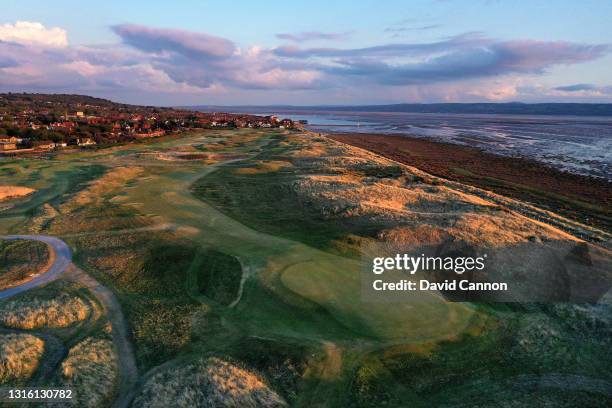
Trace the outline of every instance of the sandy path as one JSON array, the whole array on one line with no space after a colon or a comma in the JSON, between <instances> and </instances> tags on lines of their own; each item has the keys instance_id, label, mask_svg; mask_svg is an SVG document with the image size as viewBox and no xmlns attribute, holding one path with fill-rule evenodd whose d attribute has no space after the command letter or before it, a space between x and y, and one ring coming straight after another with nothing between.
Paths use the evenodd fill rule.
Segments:
<instances>
[{"instance_id":1,"label":"sandy path","mask_svg":"<svg viewBox=\"0 0 612 408\"><path fill-rule=\"evenodd\" d=\"M72 255L70 249L65 242L57 238L43 235L13 235L1 237L8 240L19 239L35 240L47 243L55 254L55 260L48 270L23 284L0 292L0 300L9 298L17 294L53 281L59 278L66 272L69 278L89 288L99 302L103 305L112 328L113 342L117 353L120 373L120 381L118 395L113 407L127 407L131 401L133 388L137 384L139 376L132 345L129 339L129 330L122 312L121 305L113 292L72 263Z\"/></svg>"},{"instance_id":2,"label":"sandy path","mask_svg":"<svg viewBox=\"0 0 612 408\"><path fill-rule=\"evenodd\" d=\"M19 285L0 291L0 300L7 299L18 294L39 286L49 283L59 278L65 271L67 267L71 264L72 260L71 252L68 246L61 240L54 237L39 235L10 235L1 237L3 240L15 240L19 239L28 240L36 240L47 244L52 252L51 257L53 261L46 271Z\"/></svg>"}]
</instances>

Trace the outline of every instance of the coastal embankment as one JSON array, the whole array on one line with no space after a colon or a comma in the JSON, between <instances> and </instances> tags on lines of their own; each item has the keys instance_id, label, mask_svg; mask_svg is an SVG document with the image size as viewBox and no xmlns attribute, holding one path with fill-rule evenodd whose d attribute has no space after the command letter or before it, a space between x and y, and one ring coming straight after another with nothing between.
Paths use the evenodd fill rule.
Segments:
<instances>
[{"instance_id":1,"label":"coastal embankment","mask_svg":"<svg viewBox=\"0 0 612 408\"><path fill-rule=\"evenodd\" d=\"M495 192L510 197L526 201L584 224L596 227L607 232L612 232L612 184L606 180L564 172L530 159L501 156L486 152L477 148L407 136L357 133L329 133L327 137L347 144L365 149L402 163L418 168L431 174Z\"/></svg>"}]
</instances>

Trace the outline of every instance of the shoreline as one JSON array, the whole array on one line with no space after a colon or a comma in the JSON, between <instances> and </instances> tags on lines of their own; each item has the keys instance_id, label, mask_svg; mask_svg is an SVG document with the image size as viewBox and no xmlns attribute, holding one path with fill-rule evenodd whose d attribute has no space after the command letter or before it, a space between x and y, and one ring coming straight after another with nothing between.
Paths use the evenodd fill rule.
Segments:
<instances>
[{"instance_id":1,"label":"shoreline","mask_svg":"<svg viewBox=\"0 0 612 408\"><path fill-rule=\"evenodd\" d=\"M602 179L565 172L531 159L506 157L483 151L478 148L425 139L413 136L364 133L325 133L325 136L337 141L368 150L404 164L415 167L433 175L487 190L512 198L521 200L587 225L599 228L607 232L612 232L612 184Z\"/></svg>"}]
</instances>

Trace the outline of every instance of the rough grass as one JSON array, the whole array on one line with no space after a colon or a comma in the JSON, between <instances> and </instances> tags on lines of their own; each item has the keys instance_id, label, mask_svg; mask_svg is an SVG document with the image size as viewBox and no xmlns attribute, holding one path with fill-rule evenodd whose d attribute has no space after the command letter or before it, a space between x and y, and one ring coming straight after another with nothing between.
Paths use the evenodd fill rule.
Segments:
<instances>
[{"instance_id":1,"label":"rough grass","mask_svg":"<svg viewBox=\"0 0 612 408\"><path fill-rule=\"evenodd\" d=\"M117 360L111 341L107 339L100 339L89 337L79 343L69 350L68 355L61 365L60 381L61 386L74 388L76 398L74 405L85 407L99 407L108 405L114 396L118 379L118 371Z\"/></svg>"},{"instance_id":2,"label":"rough grass","mask_svg":"<svg viewBox=\"0 0 612 408\"><path fill-rule=\"evenodd\" d=\"M124 186L129 182L142 175L144 169L136 167L119 167L110 170L101 177L89 183L88 187L82 190L68 203L64 206L75 208L95 203L100 201L105 198L110 194L116 193L117 189Z\"/></svg>"},{"instance_id":3,"label":"rough grass","mask_svg":"<svg viewBox=\"0 0 612 408\"><path fill-rule=\"evenodd\" d=\"M0 289L16 285L29 277L42 271L49 259L49 253L47 245L41 242L35 241L15 240L8 241L4 240L0 240Z\"/></svg>"},{"instance_id":4,"label":"rough grass","mask_svg":"<svg viewBox=\"0 0 612 408\"><path fill-rule=\"evenodd\" d=\"M259 376L224 360L213 357L205 360L200 360L195 363L156 374L146 382L140 395L135 400L132 406L146 408L164 408L169 406L182 407L282 407L286 406L285 401L275 392L269 388Z\"/></svg>"},{"instance_id":5,"label":"rough grass","mask_svg":"<svg viewBox=\"0 0 612 408\"><path fill-rule=\"evenodd\" d=\"M230 353L232 357L252 367L258 372L264 373L272 385L290 404L297 399L301 382L308 366L307 361L311 355L309 348L298 342L286 340L288 339L277 340L254 337L247 337L238 340L237 344L232 349Z\"/></svg>"},{"instance_id":6,"label":"rough grass","mask_svg":"<svg viewBox=\"0 0 612 408\"><path fill-rule=\"evenodd\" d=\"M276 172L282 169L287 169L293 167L290 161L268 160L268 161L256 160L251 167L241 167L236 169L235 172L237 174L260 174L265 173Z\"/></svg>"},{"instance_id":7,"label":"rough grass","mask_svg":"<svg viewBox=\"0 0 612 408\"><path fill-rule=\"evenodd\" d=\"M146 232L115 235L79 237L76 243L79 250L77 261L90 271L103 283L117 292L127 318L131 323L138 361L141 366L149 368L175 356L190 341L191 315L201 307L188 296L185 286L187 275L198 248L187 241L178 239L172 234L161 232Z\"/></svg>"},{"instance_id":8,"label":"rough grass","mask_svg":"<svg viewBox=\"0 0 612 408\"><path fill-rule=\"evenodd\" d=\"M128 316L131 322L136 348L137 359L146 369L162 363L176 356L179 352L190 344L193 319L194 314L203 309L201 305L183 301L179 299L153 298L139 298L126 301Z\"/></svg>"},{"instance_id":9,"label":"rough grass","mask_svg":"<svg viewBox=\"0 0 612 408\"><path fill-rule=\"evenodd\" d=\"M365 151L319 138L308 139L287 135L286 139L295 145L291 148L280 148L282 143L278 142L255 160L243 162L235 168L221 169L195 184L195 193L231 216L260 231L283 236L328 250L331 243L352 234L368 237L385 238L385 230L401 227L405 230L417 231L424 225L445 230L446 239L454 239L473 244L492 246L512 245L527 242L535 237L540 240L568 240L569 236L552 228L540 225L509 211L504 211L497 205L483 198L434 182L432 177L415 169L403 166ZM253 171L266 163L280 163L290 162L292 166L273 172Z\"/></svg>"},{"instance_id":10,"label":"rough grass","mask_svg":"<svg viewBox=\"0 0 612 408\"><path fill-rule=\"evenodd\" d=\"M0 384L13 383L22 383L29 379L36 370L44 351L44 341L39 338L32 335L20 333L11 333L7 334L0 334Z\"/></svg>"},{"instance_id":11,"label":"rough grass","mask_svg":"<svg viewBox=\"0 0 612 408\"><path fill-rule=\"evenodd\" d=\"M360 407L393 406L453 406L467 401L478 406L529 406L539 401L546 406L607 406L612 400L610 390L608 360L600 358L610 346L610 338L605 334L610 328L610 306L604 305L587 307L558 304L532 308L532 312L505 314L504 319L483 327L479 333L469 334L449 341L418 348L395 346L365 357L354 374L351 391L352 405ZM523 401L514 405L510 401Z\"/></svg>"},{"instance_id":12,"label":"rough grass","mask_svg":"<svg viewBox=\"0 0 612 408\"><path fill-rule=\"evenodd\" d=\"M228 305L236 299L239 290L242 273L242 268L240 262L234 257L218 251L210 250L201 254L199 263L195 265L197 286L199 293L214 301L224 305Z\"/></svg>"},{"instance_id":13,"label":"rough grass","mask_svg":"<svg viewBox=\"0 0 612 408\"><path fill-rule=\"evenodd\" d=\"M462 332L469 325L474 313L473 309L461 303L448 303L439 298L431 297L419 304L419 314L414 314L414 302L397 302L391 309L386 302L368 302L354 301L360 292L360 265L356 262L347 260L339 261L321 260L297 264L285 269L280 277L281 283L288 289L324 307L340 323L353 332L362 336L373 337L381 339L400 339L404 342L409 343L444 339Z\"/></svg>"},{"instance_id":14,"label":"rough grass","mask_svg":"<svg viewBox=\"0 0 612 408\"><path fill-rule=\"evenodd\" d=\"M74 295L62 293L57 296L52 298L42 298L34 296L30 296L8 301L0 306L0 323L8 327L23 329L50 328L63 328L88 319L92 312L91 304L88 301Z\"/></svg>"}]
</instances>

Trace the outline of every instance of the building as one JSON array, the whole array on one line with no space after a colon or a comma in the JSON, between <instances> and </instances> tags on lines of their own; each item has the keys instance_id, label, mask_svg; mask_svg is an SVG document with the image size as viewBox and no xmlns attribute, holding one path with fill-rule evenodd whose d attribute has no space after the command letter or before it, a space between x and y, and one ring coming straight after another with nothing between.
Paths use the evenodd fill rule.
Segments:
<instances>
[{"instance_id":1,"label":"building","mask_svg":"<svg viewBox=\"0 0 612 408\"><path fill-rule=\"evenodd\" d=\"M14 136L10 136L12 137L4 138L0 138L0 142L10 142L15 143L17 144L22 142L23 140L24 139L20 138Z\"/></svg>"},{"instance_id":2,"label":"building","mask_svg":"<svg viewBox=\"0 0 612 408\"><path fill-rule=\"evenodd\" d=\"M90 138L79 138L81 139L77 139L77 144L80 146L84 146L95 145L96 143L95 141Z\"/></svg>"},{"instance_id":3,"label":"building","mask_svg":"<svg viewBox=\"0 0 612 408\"><path fill-rule=\"evenodd\" d=\"M15 150L17 147L15 142L5 141L0 141L0 151L8 151Z\"/></svg>"},{"instance_id":4,"label":"building","mask_svg":"<svg viewBox=\"0 0 612 408\"><path fill-rule=\"evenodd\" d=\"M146 133L134 133L133 136L137 138L148 138L164 136L165 135L165 131L163 130L157 130L159 131L155 131Z\"/></svg>"},{"instance_id":5,"label":"building","mask_svg":"<svg viewBox=\"0 0 612 408\"><path fill-rule=\"evenodd\" d=\"M55 147L55 143L51 141L36 141L32 142L33 147L37 149L52 149Z\"/></svg>"}]
</instances>

